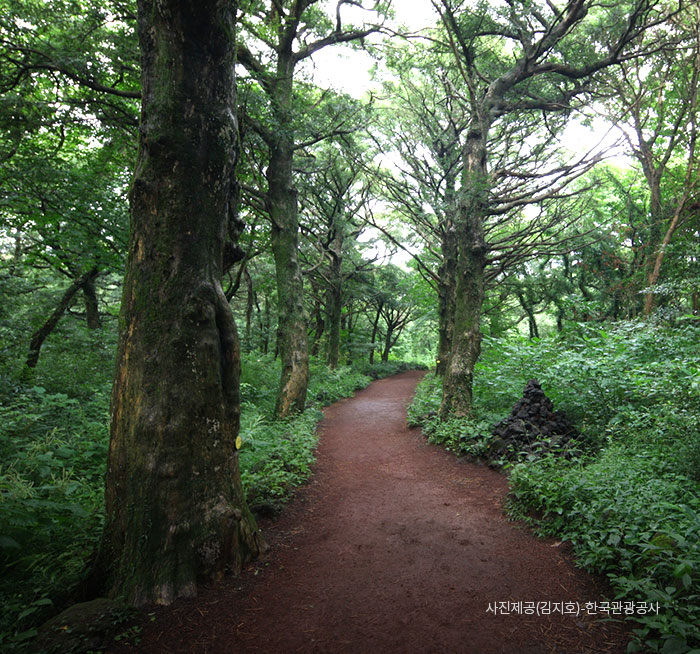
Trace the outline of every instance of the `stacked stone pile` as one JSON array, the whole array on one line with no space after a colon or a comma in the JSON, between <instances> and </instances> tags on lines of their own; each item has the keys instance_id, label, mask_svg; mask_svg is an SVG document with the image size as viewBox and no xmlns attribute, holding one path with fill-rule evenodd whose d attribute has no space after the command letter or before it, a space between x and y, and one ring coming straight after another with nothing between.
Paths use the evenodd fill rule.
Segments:
<instances>
[{"instance_id":1,"label":"stacked stone pile","mask_svg":"<svg viewBox=\"0 0 700 654\"><path fill-rule=\"evenodd\" d=\"M489 449L489 458L496 459L504 457L515 458L519 455L531 453L541 454L548 451L556 451L565 455L576 449L576 442L580 435L562 411L553 411L553 403L545 394L537 380L531 379L527 383L522 397L514 406L509 416L492 427L494 440Z\"/></svg>"}]
</instances>

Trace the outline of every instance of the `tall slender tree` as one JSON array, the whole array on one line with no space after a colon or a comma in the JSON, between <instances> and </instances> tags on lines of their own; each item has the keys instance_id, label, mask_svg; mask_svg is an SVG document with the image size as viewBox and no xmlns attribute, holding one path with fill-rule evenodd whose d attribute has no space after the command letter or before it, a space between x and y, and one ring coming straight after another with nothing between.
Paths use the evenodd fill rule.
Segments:
<instances>
[{"instance_id":1,"label":"tall slender tree","mask_svg":"<svg viewBox=\"0 0 700 654\"><path fill-rule=\"evenodd\" d=\"M322 129L301 143L297 137L299 118L310 108L295 104L295 73L301 63L323 48L336 44L357 41L378 30L378 25L361 28L345 28L342 19L343 5L363 6L359 1L341 0L337 3L335 21L330 20L318 6L318 0L273 0L269 2L252 2L243 19L244 42L238 44L238 60L259 86L267 100L268 120L264 121L249 117L249 124L263 140L268 150L266 177L267 188L263 194L271 221L271 243L275 261L278 292L278 346L282 362L282 371L275 413L282 417L304 408L309 376L307 318L303 300L303 279L298 257L298 208L293 176L294 155L296 151L344 130L343 124L349 116L339 116L339 121L329 129ZM384 14L390 2L377 2L371 10L379 16Z\"/></svg>"},{"instance_id":2,"label":"tall slender tree","mask_svg":"<svg viewBox=\"0 0 700 654\"><path fill-rule=\"evenodd\" d=\"M691 208L700 193L698 142L700 130L700 9L697 5L691 5L666 27L671 43L650 59L625 62L608 81L610 87L608 105L610 118L621 127L631 153L640 164L649 192L649 226L642 259L647 290L644 295L644 315L648 316L653 310L655 301L654 286L660 281L662 266L668 249L676 233L691 225L695 213Z\"/></svg>"}]
</instances>

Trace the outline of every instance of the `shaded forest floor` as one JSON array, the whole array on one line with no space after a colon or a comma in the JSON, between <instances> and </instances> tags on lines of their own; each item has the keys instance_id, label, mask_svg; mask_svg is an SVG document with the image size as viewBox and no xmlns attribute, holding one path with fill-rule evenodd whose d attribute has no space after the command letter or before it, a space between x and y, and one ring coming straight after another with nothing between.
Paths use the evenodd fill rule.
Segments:
<instances>
[{"instance_id":1,"label":"shaded forest floor","mask_svg":"<svg viewBox=\"0 0 700 654\"><path fill-rule=\"evenodd\" d=\"M315 474L276 522L262 525L271 552L248 567L241 576L204 589L196 599L153 610L145 618L138 645L121 644L109 652L224 654L230 652L269 654L474 653L478 654L624 653L627 636L621 625L601 622L584 610L585 603L605 600L605 589L594 579L574 566L569 550L556 540L539 540L502 514L508 484L503 474L466 462L426 442L419 431L406 428L405 408L423 372L408 372L378 382L325 410ZM547 615L525 614L526 603L552 613Z\"/></svg>"}]
</instances>

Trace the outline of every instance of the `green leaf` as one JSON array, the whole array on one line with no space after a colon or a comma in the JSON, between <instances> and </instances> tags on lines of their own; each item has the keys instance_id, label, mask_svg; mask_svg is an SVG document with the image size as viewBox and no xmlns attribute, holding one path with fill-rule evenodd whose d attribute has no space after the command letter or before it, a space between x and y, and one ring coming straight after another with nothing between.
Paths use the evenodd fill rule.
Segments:
<instances>
[{"instance_id":1,"label":"green leaf","mask_svg":"<svg viewBox=\"0 0 700 654\"><path fill-rule=\"evenodd\" d=\"M17 620L21 620L26 617L36 612L38 608L37 606L31 606L25 609L17 616Z\"/></svg>"},{"instance_id":2,"label":"green leaf","mask_svg":"<svg viewBox=\"0 0 700 654\"><path fill-rule=\"evenodd\" d=\"M16 636L16 640L21 642L29 639L33 638L38 635L38 630L33 628L20 633Z\"/></svg>"},{"instance_id":3,"label":"green leaf","mask_svg":"<svg viewBox=\"0 0 700 654\"><path fill-rule=\"evenodd\" d=\"M0 536L0 548L9 548L20 549L21 547L17 541L10 537L6 536Z\"/></svg>"},{"instance_id":4,"label":"green leaf","mask_svg":"<svg viewBox=\"0 0 700 654\"><path fill-rule=\"evenodd\" d=\"M687 643L685 639L673 636L666 640L661 650L661 654L684 654L687 650Z\"/></svg>"},{"instance_id":5,"label":"green leaf","mask_svg":"<svg viewBox=\"0 0 700 654\"><path fill-rule=\"evenodd\" d=\"M676 579L684 576L688 574L688 573L692 571L692 564L687 561L683 561L679 564L678 564L674 570L673 575Z\"/></svg>"}]
</instances>

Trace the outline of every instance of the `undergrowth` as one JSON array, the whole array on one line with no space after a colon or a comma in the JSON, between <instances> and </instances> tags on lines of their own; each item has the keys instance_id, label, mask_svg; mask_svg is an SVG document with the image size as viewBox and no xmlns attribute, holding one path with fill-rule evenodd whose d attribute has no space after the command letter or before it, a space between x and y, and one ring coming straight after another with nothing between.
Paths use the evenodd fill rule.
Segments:
<instances>
[{"instance_id":1,"label":"undergrowth","mask_svg":"<svg viewBox=\"0 0 700 654\"><path fill-rule=\"evenodd\" d=\"M430 375L421 383L408 415L413 424L421 425L430 439L460 454L482 456L491 444L490 426L507 415L529 378L538 378L548 396L575 421L592 448L574 461L552 456L525 459L508 470L510 485L509 513L512 517L525 520L539 533L572 541L579 563L589 570L607 574L616 600L659 602L659 614L629 616L638 623L628 652L647 651L669 654L700 653L700 431L696 426L700 409L700 334L697 328L669 330L649 325L622 324L605 331L585 325L555 338L503 340L485 339L484 354L476 369L474 417L440 422L435 418L441 395L441 381Z\"/></svg>"},{"instance_id":2,"label":"undergrowth","mask_svg":"<svg viewBox=\"0 0 700 654\"><path fill-rule=\"evenodd\" d=\"M108 445L108 412L114 342L100 343L97 337L75 329L65 333L65 338L48 341L36 372L29 381L20 379L10 365L0 365L0 512L0 651L17 652L36 634L36 626L78 597L78 590L102 530L104 476ZM376 378L408 367L400 362L354 368L342 367L332 371L319 362L312 362L307 411L283 421L273 419L274 402L279 381L279 362L262 355L248 354L243 357L241 387L242 400L240 469L248 503L261 514L277 513L292 491L310 476L317 442L316 425L321 415L320 408L354 392ZM75 365L76 340L84 352L79 366Z\"/></svg>"}]
</instances>

